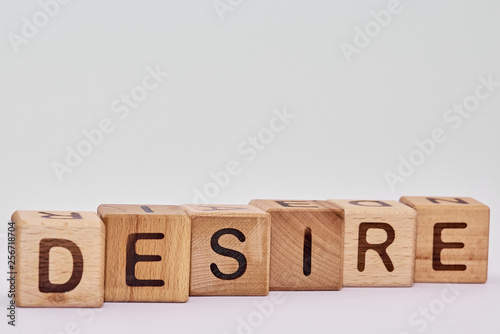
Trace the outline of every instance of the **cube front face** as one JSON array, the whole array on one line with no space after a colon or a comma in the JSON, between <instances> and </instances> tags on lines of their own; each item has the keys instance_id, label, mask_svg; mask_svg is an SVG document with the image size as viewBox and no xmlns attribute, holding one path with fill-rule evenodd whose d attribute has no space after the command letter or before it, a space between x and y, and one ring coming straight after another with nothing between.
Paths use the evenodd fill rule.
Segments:
<instances>
[{"instance_id":1,"label":"cube front face","mask_svg":"<svg viewBox=\"0 0 500 334\"><path fill-rule=\"evenodd\" d=\"M247 295L267 295L269 290L270 221L270 215L254 207L246 205L182 205L183 209L189 214L192 220L191 280L190 295L198 296Z\"/></svg>"},{"instance_id":2,"label":"cube front face","mask_svg":"<svg viewBox=\"0 0 500 334\"><path fill-rule=\"evenodd\" d=\"M271 249L270 272L270 290L338 290L342 288L343 254L343 229L344 225L343 212L326 201L270 200L253 200L249 203L271 214Z\"/></svg>"},{"instance_id":3,"label":"cube front face","mask_svg":"<svg viewBox=\"0 0 500 334\"><path fill-rule=\"evenodd\" d=\"M16 305L22 307L99 307L103 305L104 289L104 255L105 235L103 223L94 212L36 211L17 211L12 215L12 219L16 224L16 247L17 251L16 262L17 279L16 284Z\"/></svg>"},{"instance_id":4,"label":"cube front face","mask_svg":"<svg viewBox=\"0 0 500 334\"><path fill-rule=\"evenodd\" d=\"M345 227L344 250L344 263L343 286L412 286L414 281L415 244L416 238L416 211L396 201L385 200L381 201L373 200L328 200L335 206L344 210Z\"/></svg>"},{"instance_id":5,"label":"cube front face","mask_svg":"<svg viewBox=\"0 0 500 334\"><path fill-rule=\"evenodd\" d=\"M191 225L190 219L179 206L159 205L100 205L97 212L102 218L106 227L106 262L105 301L148 302L184 302L188 300L189 294L189 276Z\"/></svg>"},{"instance_id":6,"label":"cube front face","mask_svg":"<svg viewBox=\"0 0 500 334\"><path fill-rule=\"evenodd\" d=\"M453 283L483 283L487 281L489 224L489 207L471 198L457 197L402 197L400 201L414 208L418 213L418 231L416 255L415 282Z\"/></svg>"}]
</instances>

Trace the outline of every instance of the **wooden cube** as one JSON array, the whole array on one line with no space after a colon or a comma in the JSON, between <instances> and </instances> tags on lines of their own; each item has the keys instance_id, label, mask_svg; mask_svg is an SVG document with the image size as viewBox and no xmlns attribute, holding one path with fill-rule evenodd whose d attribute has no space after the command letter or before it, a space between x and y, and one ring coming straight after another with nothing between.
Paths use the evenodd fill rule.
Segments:
<instances>
[{"instance_id":1,"label":"wooden cube","mask_svg":"<svg viewBox=\"0 0 500 334\"><path fill-rule=\"evenodd\" d=\"M104 254L105 234L104 225L97 215L93 212L37 211L16 211L11 217L16 226L16 305L22 307L101 307L103 303L104 287Z\"/></svg>"},{"instance_id":2,"label":"wooden cube","mask_svg":"<svg viewBox=\"0 0 500 334\"><path fill-rule=\"evenodd\" d=\"M271 247L270 270L270 290L340 290L342 286L344 227L343 211L324 201L297 200L253 200L249 203L271 214Z\"/></svg>"},{"instance_id":3,"label":"wooden cube","mask_svg":"<svg viewBox=\"0 0 500 334\"><path fill-rule=\"evenodd\" d=\"M190 249L191 235L191 223L189 217L179 206L165 205L100 205L97 212L104 222L107 234L106 245L106 262L105 301L148 302L184 302L188 300L189 294Z\"/></svg>"},{"instance_id":4,"label":"wooden cube","mask_svg":"<svg viewBox=\"0 0 500 334\"><path fill-rule=\"evenodd\" d=\"M405 196L399 200L415 209L418 214L418 224L416 257L415 282L470 283L483 283L487 281L488 258L489 220L490 212L487 206L471 198L459 197L409 197Z\"/></svg>"},{"instance_id":5,"label":"wooden cube","mask_svg":"<svg viewBox=\"0 0 500 334\"><path fill-rule=\"evenodd\" d=\"M416 211L396 201L360 200L328 200L333 204L344 210L345 222L344 263L344 286L412 286L414 282L414 272L416 229Z\"/></svg>"},{"instance_id":6,"label":"wooden cube","mask_svg":"<svg viewBox=\"0 0 500 334\"><path fill-rule=\"evenodd\" d=\"M270 223L270 216L265 212L255 207L248 205L182 205L183 209L189 214L192 220L191 280L190 295L214 296L219 295L267 295L269 290Z\"/></svg>"}]
</instances>

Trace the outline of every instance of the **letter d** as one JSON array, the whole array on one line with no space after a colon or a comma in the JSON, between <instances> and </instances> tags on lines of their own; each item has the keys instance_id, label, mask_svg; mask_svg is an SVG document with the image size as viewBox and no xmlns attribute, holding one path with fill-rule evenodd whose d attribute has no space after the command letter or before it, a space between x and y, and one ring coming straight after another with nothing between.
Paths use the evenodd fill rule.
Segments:
<instances>
[{"instance_id":1,"label":"letter d","mask_svg":"<svg viewBox=\"0 0 500 334\"><path fill-rule=\"evenodd\" d=\"M210 172L210 175L213 180L222 188L224 188L228 186L230 182L230 176L227 172L223 171L221 171L218 173Z\"/></svg>"},{"instance_id":2,"label":"letter d","mask_svg":"<svg viewBox=\"0 0 500 334\"><path fill-rule=\"evenodd\" d=\"M238 321L237 332L239 334L249 334L253 333L253 329L250 326L242 317L238 317Z\"/></svg>"},{"instance_id":3,"label":"letter d","mask_svg":"<svg viewBox=\"0 0 500 334\"><path fill-rule=\"evenodd\" d=\"M392 19L391 14L389 11L383 9L377 12L373 11L372 11L371 15L380 25L384 27L388 26Z\"/></svg>"},{"instance_id":4,"label":"letter d","mask_svg":"<svg viewBox=\"0 0 500 334\"><path fill-rule=\"evenodd\" d=\"M370 40L368 36L358 27L357 26L353 29L356 33L355 37L354 38L354 44L357 46L355 47L361 48L361 49L366 47L370 44Z\"/></svg>"},{"instance_id":5,"label":"letter d","mask_svg":"<svg viewBox=\"0 0 500 334\"><path fill-rule=\"evenodd\" d=\"M54 0L50 0L44 1L42 0L38 2L40 6L50 17L54 17L59 11L59 4Z\"/></svg>"},{"instance_id":6,"label":"letter d","mask_svg":"<svg viewBox=\"0 0 500 334\"><path fill-rule=\"evenodd\" d=\"M255 307L266 317L267 317L271 316L275 308L273 303L269 300L262 300L261 304L257 301L254 302Z\"/></svg>"},{"instance_id":7,"label":"letter d","mask_svg":"<svg viewBox=\"0 0 500 334\"><path fill-rule=\"evenodd\" d=\"M22 20L24 24L22 27L21 32L21 33L23 36L24 37L30 39L36 36L39 30L38 29L38 28L25 17L23 17Z\"/></svg>"},{"instance_id":8,"label":"letter d","mask_svg":"<svg viewBox=\"0 0 500 334\"><path fill-rule=\"evenodd\" d=\"M66 156L66 164L70 167L75 168L79 166L82 162L82 159L79 154L70 147L68 145L66 148L68 152L68 153Z\"/></svg>"},{"instance_id":9,"label":"letter d","mask_svg":"<svg viewBox=\"0 0 500 334\"><path fill-rule=\"evenodd\" d=\"M399 155L400 164L398 167L398 172L400 176L404 177L408 177L412 175L414 173L415 169L404 157L400 156Z\"/></svg>"},{"instance_id":10,"label":"letter d","mask_svg":"<svg viewBox=\"0 0 500 334\"><path fill-rule=\"evenodd\" d=\"M429 156L435 152L436 146L434 142L430 139L429 140L428 138L421 141L417 140L415 140L415 144L428 156Z\"/></svg>"},{"instance_id":11,"label":"letter d","mask_svg":"<svg viewBox=\"0 0 500 334\"><path fill-rule=\"evenodd\" d=\"M92 129L89 131L88 131L84 129L82 132L85 137L94 145L97 146L101 144L103 140L103 133L100 131L96 129Z\"/></svg>"},{"instance_id":12,"label":"letter d","mask_svg":"<svg viewBox=\"0 0 500 334\"><path fill-rule=\"evenodd\" d=\"M80 248L73 242L66 239L61 239L45 238L40 241L39 248L39 291L43 293L62 293L70 291L77 287L82 278L84 265L83 258ZM60 284L54 284L49 281L49 255L52 247L62 247L67 249L71 253L73 260L73 266L71 278L66 283Z\"/></svg>"}]
</instances>

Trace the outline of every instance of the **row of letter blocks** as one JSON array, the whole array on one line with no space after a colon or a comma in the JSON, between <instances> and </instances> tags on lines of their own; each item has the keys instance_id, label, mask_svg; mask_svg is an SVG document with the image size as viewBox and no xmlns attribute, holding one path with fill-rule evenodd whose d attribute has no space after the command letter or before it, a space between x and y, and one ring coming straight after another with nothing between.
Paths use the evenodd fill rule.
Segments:
<instances>
[{"instance_id":1,"label":"row of letter blocks","mask_svg":"<svg viewBox=\"0 0 500 334\"><path fill-rule=\"evenodd\" d=\"M127 302L186 302L189 296L267 295L270 290L339 290L344 286L381 286L394 287L412 286L414 282L484 283L487 278L489 222L489 207L471 198L402 197L400 201L356 200L303 201L299 200L252 200L249 205L100 205L97 212L17 211L11 216L16 225L16 305L28 307L100 307L104 301Z\"/></svg>"}]
</instances>

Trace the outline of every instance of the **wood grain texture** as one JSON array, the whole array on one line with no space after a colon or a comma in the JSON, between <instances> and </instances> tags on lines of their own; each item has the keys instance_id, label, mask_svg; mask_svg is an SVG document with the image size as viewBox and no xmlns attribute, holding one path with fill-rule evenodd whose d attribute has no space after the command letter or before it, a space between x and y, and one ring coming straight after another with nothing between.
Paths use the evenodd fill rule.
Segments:
<instances>
[{"instance_id":1,"label":"wood grain texture","mask_svg":"<svg viewBox=\"0 0 500 334\"><path fill-rule=\"evenodd\" d=\"M249 204L257 207L271 214L271 247L270 270L270 290L340 290L342 286L344 229L343 212L326 201L294 200L258 200L252 200Z\"/></svg>"},{"instance_id":2,"label":"wood grain texture","mask_svg":"<svg viewBox=\"0 0 500 334\"><path fill-rule=\"evenodd\" d=\"M16 269L17 273L16 288L16 305L20 307L101 307L103 303L104 289L104 256L105 232L103 223L94 212L85 212L47 211L17 211L12 215L12 219L16 224Z\"/></svg>"},{"instance_id":3,"label":"wood grain texture","mask_svg":"<svg viewBox=\"0 0 500 334\"><path fill-rule=\"evenodd\" d=\"M418 224L415 277L415 282L460 283L483 283L487 281L488 261L489 226L490 211L487 206L471 198L461 197L417 197L403 196L400 201L415 209L418 214L417 220Z\"/></svg>"},{"instance_id":4,"label":"wood grain texture","mask_svg":"<svg viewBox=\"0 0 500 334\"><path fill-rule=\"evenodd\" d=\"M150 302L184 302L188 300L189 294L189 284L191 229L191 223L189 218L179 206L163 205L100 205L97 212L104 222L107 234L106 247L106 262L105 301Z\"/></svg>"},{"instance_id":5,"label":"wood grain texture","mask_svg":"<svg viewBox=\"0 0 500 334\"><path fill-rule=\"evenodd\" d=\"M192 220L191 282L190 294L198 296L245 295L267 295L269 290L270 223L270 216L260 209L247 205L182 205L181 207L189 214Z\"/></svg>"},{"instance_id":6,"label":"wood grain texture","mask_svg":"<svg viewBox=\"0 0 500 334\"><path fill-rule=\"evenodd\" d=\"M328 200L337 207L344 210L345 224L344 259L344 286L412 286L414 282L414 273L416 230L416 211L396 201L385 200L381 201L339 200Z\"/></svg>"}]
</instances>

